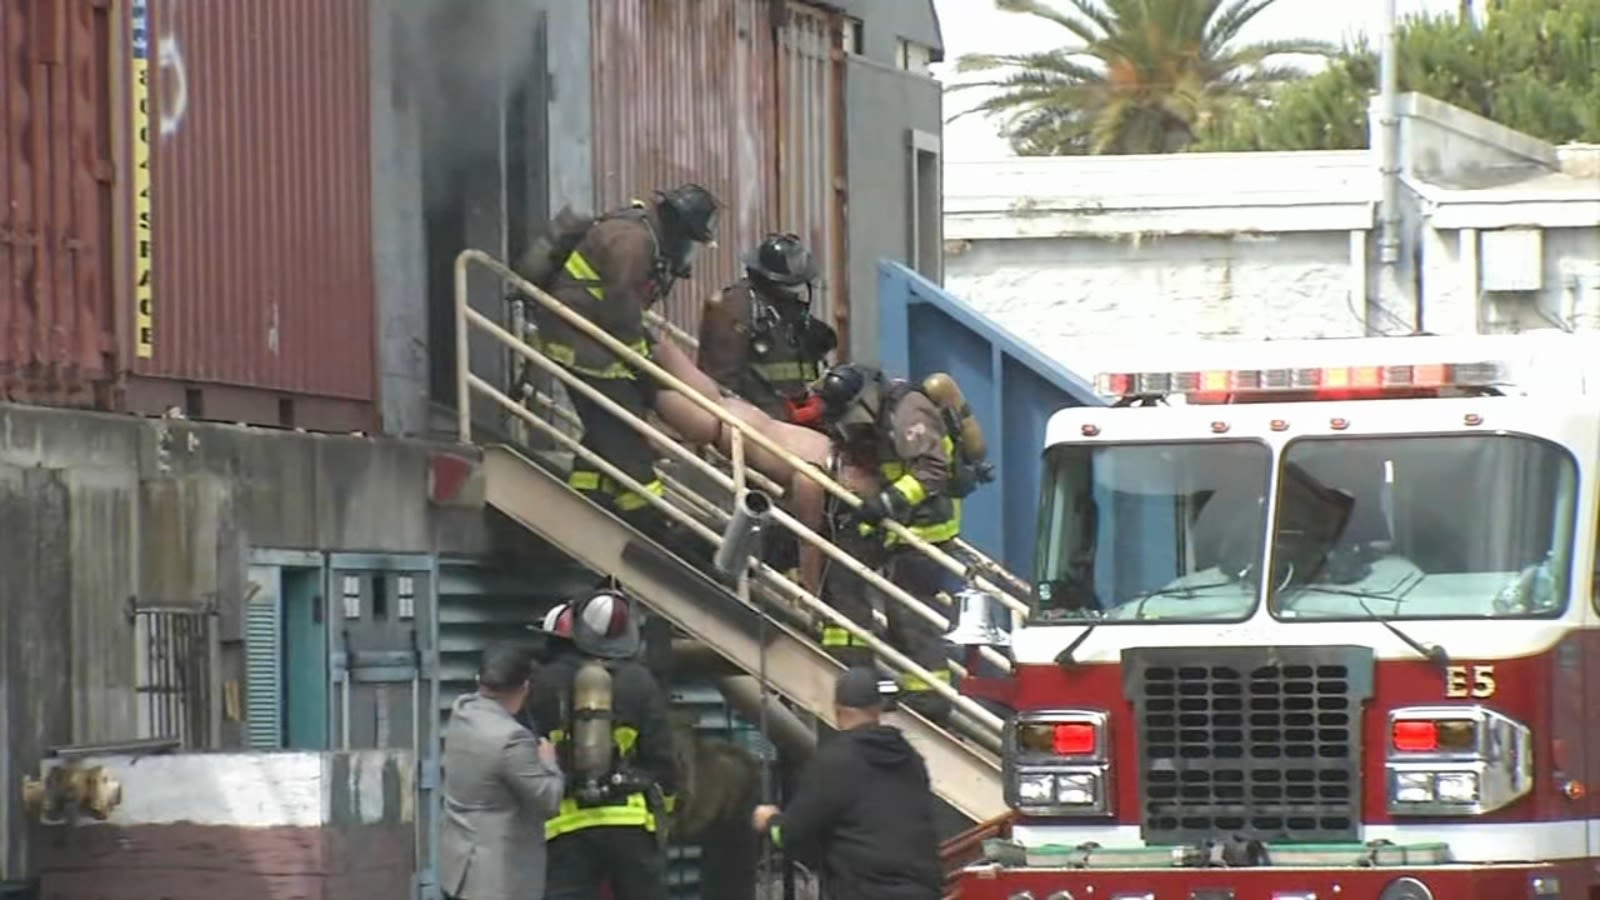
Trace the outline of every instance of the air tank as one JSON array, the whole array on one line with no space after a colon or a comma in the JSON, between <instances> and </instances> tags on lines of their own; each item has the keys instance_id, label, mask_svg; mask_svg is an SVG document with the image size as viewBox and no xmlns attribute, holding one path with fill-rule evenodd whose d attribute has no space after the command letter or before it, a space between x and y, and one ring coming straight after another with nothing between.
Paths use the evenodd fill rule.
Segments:
<instances>
[{"instance_id":1,"label":"air tank","mask_svg":"<svg viewBox=\"0 0 1600 900\"><path fill-rule=\"evenodd\" d=\"M923 390L940 406L953 415L958 424L962 452L968 460L981 461L987 457L987 444L980 425L974 416L956 380L949 373L937 372L926 377L922 383Z\"/></svg>"},{"instance_id":2,"label":"air tank","mask_svg":"<svg viewBox=\"0 0 1600 900\"><path fill-rule=\"evenodd\" d=\"M589 660L575 672L573 694L573 764L577 774L585 778L598 779L608 774L612 769L613 737L613 688L611 674L601 662Z\"/></svg>"}]
</instances>

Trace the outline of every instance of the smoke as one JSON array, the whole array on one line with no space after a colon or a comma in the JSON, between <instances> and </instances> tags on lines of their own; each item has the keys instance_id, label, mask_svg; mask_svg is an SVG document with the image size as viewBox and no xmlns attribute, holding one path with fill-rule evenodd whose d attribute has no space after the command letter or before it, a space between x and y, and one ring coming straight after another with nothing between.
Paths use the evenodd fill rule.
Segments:
<instances>
[{"instance_id":1,"label":"smoke","mask_svg":"<svg viewBox=\"0 0 1600 900\"><path fill-rule=\"evenodd\" d=\"M538 33L543 13L539 0L385 0L394 11L397 36L394 66L397 77L404 78L422 116L424 153L428 165L443 173L456 173L470 166L496 164L500 143L500 110L503 96L509 103L536 61Z\"/></svg>"}]
</instances>

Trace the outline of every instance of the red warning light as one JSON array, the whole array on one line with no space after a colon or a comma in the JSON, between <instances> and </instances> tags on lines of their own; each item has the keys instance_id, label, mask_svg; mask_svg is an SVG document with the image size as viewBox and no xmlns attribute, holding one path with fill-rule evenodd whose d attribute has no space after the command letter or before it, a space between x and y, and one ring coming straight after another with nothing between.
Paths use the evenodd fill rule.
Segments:
<instances>
[{"instance_id":1,"label":"red warning light","mask_svg":"<svg viewBox=\"0 0 1600 900\"><path fill-rule=\"evenodd\" d=\"M1052 748L1055 754L1066 756L1085 756L1093 753L1097 743L1096 726L1086 723L1063 723L1055 725Z\"/></svg>"},{"instance_id":2,"label":"red warning light","mask_svg":"<svg viewBox=\"0 0 1600 900\"><path fill-rule=\"evenodd\" d=\"M1437 722L1429 720L1408 721L1402 720L1394 722L1392 738L1394 749L1401 752L1429 752L1437 750L1439 745L1438 727Z\"/></svg>"}]
</instances>

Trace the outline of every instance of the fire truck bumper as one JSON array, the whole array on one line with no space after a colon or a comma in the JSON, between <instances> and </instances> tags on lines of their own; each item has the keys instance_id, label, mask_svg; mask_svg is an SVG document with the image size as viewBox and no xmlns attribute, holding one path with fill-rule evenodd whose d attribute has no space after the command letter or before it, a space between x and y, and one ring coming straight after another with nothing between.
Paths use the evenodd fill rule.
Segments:
<instances>
[{"instance_id":1,"label":"fire truck bumper","mask_svg":"<svg viewBox=\"0 0 1600 900\"><path fill-rule=\"evenodd\" d=\"M1157 869L1136 870L1018 869L978 865L961 873L958 900L1548 900L1588 900L1591 881L1590 868L1582 861L1556 864L1454 865L1408 868L1340 869L1319 868Z\"/></svg>"}]
</instances>

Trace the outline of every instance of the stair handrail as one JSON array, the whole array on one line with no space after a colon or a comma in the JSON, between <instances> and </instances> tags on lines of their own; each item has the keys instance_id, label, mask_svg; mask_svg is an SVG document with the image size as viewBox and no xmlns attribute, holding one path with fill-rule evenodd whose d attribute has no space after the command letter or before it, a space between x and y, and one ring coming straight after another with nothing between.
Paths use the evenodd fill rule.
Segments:
<instances>
[{"instance_id":1,"label":"stair handrail","mask_svg":"<svg viewBox=\"0 0 1600 900\"><path fill-rule=\"evenodd\" d=\"M700 471L726 490L738 490L735 481L716 467L700 458L666 434L572 374L480 312L463 305L458 323L476 326L561 382L570 391L576 390L618 419L626 423L662 449ZM898 603L943 632L951 627L950 621L871 568L866 566L823 536L816 533L782 509L775 507L771 512L773 520ZM983 657L1004 671L1013 669L1009 659L989 646L979 650ZM963 667L952 663L952 669L967 674ZM535 416L542 427L549 424ZM518 403L515 409L529 412Z\"/></svg>"},{"instance_id":2,"label":"stair handrail","mask_svg":"<svg viewBox=\"0 0 1600 900\"><path fill-rule=\"evenodd\" d=\"M721 536L662 498L648 491L645 486L581 443L531 412L493 385L468 371L463 379L470 393L474 390L492 399L529 424L534 426L628 490L638 493L647 502L682 526L711 543L720 543ZM966 717L997 733L1004 727L1001 719L938 679L930 672L802 588L797 590L802 600L813 611L851 634L897 670L918 677L947 699ZM759 572L763 580L783 578L766 564L760 564ZM473 324L495 324L471 310L480 321Z\"/></svg>"},{"instance_id":3,"label":"stair handrail","mask_svg":"<svg viewBox=\"0 0 1600 900\"><path fill-rule=\"evenodd\" d=\"M952 541L961 551L978 565L988 570L992 574L1008 580L1013 587L1019 588L1023 594L1031 593L1031 585L1025 580L1013 573L997 560L993 559L963 538L958 537ZM647 310L644 315L647 321L688 349L697 350L699 344L698 339L685 330L653 310Z\"/></svg>"},{"instance_id":4,"label":"stair handrail","mask_svg":"<svg viewBox=\"0 0 1600 900\"><path fill-rule=\"evenodd\" d=\"M727 412L723 407L600 328L484 251L468 248L457 255L455 266L457 324L470 313L503 333L510 334L467 304L467 265L474 262L480 264L631 365L634 369L648 374L732 428L742 431L746 438L776 456L854 510L861 507L863 500L814 465L787 450L758 430ZM1006 589L981 573L980 565L964 565L893 519L885 519L881 526L953 574L993 594L1018 616L1028 616L1029 604L1016 598ZM468 352L466 328L458 327L456 337L458 360L458 430L466 443L471 430L470 390L466 381ZM512 340L510 346L525 346L525 341Z\"/></svg>"}]
</instances>

